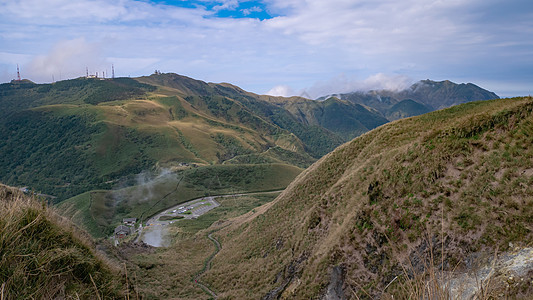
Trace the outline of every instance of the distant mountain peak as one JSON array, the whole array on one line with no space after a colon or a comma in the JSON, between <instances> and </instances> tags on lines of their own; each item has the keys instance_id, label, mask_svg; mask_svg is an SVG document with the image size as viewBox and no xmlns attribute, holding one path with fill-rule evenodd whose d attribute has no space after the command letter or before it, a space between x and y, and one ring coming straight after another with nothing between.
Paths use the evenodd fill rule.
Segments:
<instances>
[{"instance_id":1,"label":"distant mountain peak","mask_svg":"<svg viewBox=\"0 0 533 300\"><path fill-rule=\"evenodd\" d=\"M399 91L387 90L380 90L358 91L348 93L332 94L316 99L319 100L324 100L332 96L368 107L375 109L390 120L394 120L400 117L405 117L414 116L424 112L436 110L467 102L480 100L499 99L499 96L472 83L464 83L458 84L449 80L437 81L428 79L418 81L407 88ZM406 99L416 102L417 106L409 102L410 105L394 106ZM402 107L402 111L395 111L397 107Z\"/></svg>"}]
</instances>

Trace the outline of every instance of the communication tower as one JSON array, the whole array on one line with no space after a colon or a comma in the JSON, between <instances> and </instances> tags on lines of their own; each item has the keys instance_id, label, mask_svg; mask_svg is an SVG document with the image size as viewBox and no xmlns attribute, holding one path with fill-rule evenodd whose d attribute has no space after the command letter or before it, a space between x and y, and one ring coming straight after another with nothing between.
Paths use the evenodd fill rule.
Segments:
<instances>
[{"instance_id":1,"label":"communication tower","mask_svg":"<svg viewBox=\"0 0 533 300\"><path fill-rule=\"evenodd\" d=\"M17 63L17 81L21 81L20 71L19 70L19 66Z\"/></svg>"}]
</instances>

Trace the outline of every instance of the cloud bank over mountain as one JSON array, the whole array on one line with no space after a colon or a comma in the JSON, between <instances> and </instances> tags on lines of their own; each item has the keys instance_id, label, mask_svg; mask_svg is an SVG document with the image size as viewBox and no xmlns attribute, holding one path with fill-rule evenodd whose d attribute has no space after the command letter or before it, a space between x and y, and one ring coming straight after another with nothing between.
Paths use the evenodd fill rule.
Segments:
<instances>
[{"instance_id":1,"label":"cloud bank over mountain","mask_svg":"<svg viewBox=\"0 0 533 300\"><path fill-rule=\"evenodd\" d=\"M440 1L410 0L401 2L388 0L368 1L271 0L259 1L226 0L214 1L201 0L187 1L142 1L126 0L115 2L96 0L57 1L10 0L0 3L0 81L9 81L16 76L16 63L20 64L23 76L43 83L59 76L83 76L86 66L95 70L114 64L118 76L133 76L144 75L156 69L166 72L174 72L214 82L230 82L257 93L265 93L277 86L286 86L295 93L306 91L310 94L322 92L328 82L344 87L366 88L381 76L420 79L448 79L459 82L475 82L504 96L531 93L533 58L533 20L530 15L533 3L525 0L499 1ZM57 62L57 55L80 41L87 43L89 50L78 53L76 61Z\"/></svg>"}]
</instances>

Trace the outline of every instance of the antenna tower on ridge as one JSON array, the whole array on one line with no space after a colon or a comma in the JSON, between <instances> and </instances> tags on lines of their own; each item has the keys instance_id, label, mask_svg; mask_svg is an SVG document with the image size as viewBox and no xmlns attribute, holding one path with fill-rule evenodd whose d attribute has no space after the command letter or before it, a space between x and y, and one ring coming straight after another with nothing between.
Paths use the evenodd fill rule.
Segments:
<instances>
[{"instance_id":1,"label":"antenna tower on ridge","mask_svg":"<svg viewBox=\"0 0 533 300\"><path fill-rule=\"evenodd\" d=\"M86 68L86 77L88 78L89 77L88 68L87 66Z\"/></svg>"},{"instance_id":2,"label":"antenna tower on ridge","mask_svg":"<svg viewBox=\"0 0 533 300\"><path fill-rule=\"evenodd\" d=\"M21 81L20 71L19 70L19 66L17 63L17 81Z\"/></svg>"},{"instance_id":3,"label":"antenna tower on ridge","mask_svg":"<svg viewBox=\"0 0 533 300\"><path fill-rule=\"evenodd\" d=\"M115 76L114 70L114 66L112 63L112 77L114 80Z\"/></svg>"}]
</instances>

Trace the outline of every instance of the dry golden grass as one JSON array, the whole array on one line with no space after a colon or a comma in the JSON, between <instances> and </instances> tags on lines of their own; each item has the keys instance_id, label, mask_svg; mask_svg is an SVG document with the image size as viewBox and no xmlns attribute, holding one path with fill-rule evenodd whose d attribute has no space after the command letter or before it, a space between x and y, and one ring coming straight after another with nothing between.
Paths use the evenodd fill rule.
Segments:
<instances>
[{"instance_id":1,"label":"dry golden grass","mask_svg":"<svg viewBox=\"0 0 533 300\"><path fill-rule=\"evenodd\" d=\"M532 238L533 184L531 174L533 167L533 133L533 100L527 97L523 98L470 103L417 117L394 122L376 129L340 147L300 174L287 190L261 213L243 216L238 223L219 232L222 249L213 262L213 268L206 274L205 281L218 290L221 297L245 299L260 298L270 293L289 298L307 299L322 296L331 280L332 267L338 266L344 271L343 292L353 298L378 297L396 276L403 274L402 264L410 265L426 279L432 274L426 270L463 270L468 267L462 261L473 254L507 250L509 242L526 247ZM433 293L441 293L438 289L432 288ZM442 229L446 233L444 237L439 234ZM423 242L427 238L432 246ZM434 233L424 238L426 232Z\"/></svg>"},{"instance_id":2,"label":"dry golden grass","mask_svg":"<svg viewBox=\"0 0 533 300\"><path fill-rule=\"evenodd\" d=\"M26 196L16 189L0 185L0 280L2 299L54 299L91 298L110 299L122 297L124 281L116 267L112 266L110 262L101 256L96 254L87 234L82 232L71 223L60 217L43 202L35 198Z\"/></svg>"}]
</instances>

